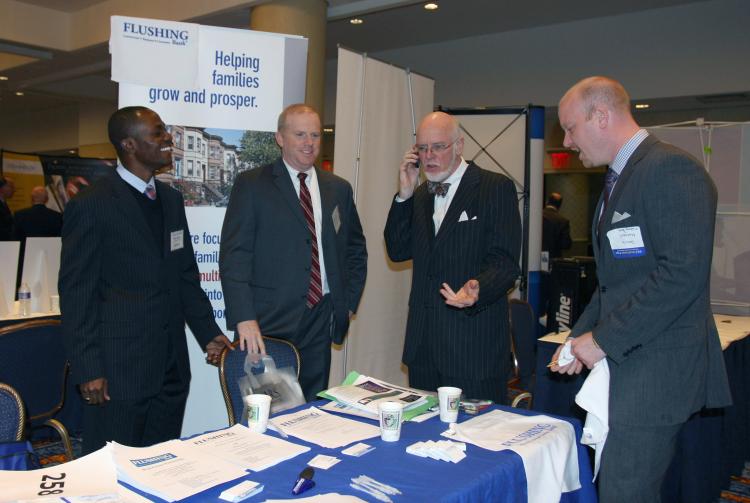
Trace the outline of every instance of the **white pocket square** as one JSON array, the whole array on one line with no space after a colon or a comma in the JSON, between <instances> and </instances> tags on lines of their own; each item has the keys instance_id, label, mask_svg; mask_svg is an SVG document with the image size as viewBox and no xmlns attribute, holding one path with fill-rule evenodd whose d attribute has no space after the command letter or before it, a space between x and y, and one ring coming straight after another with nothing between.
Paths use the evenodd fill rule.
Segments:
<instances>
[{"instance_id":1,"label":"white pocket square","mask_svg":"<svg viewBox=\"0 0 750 503\"><path fill-rule=\"evenodd\" d=\"M462 212L458 220L458 222L462 222L470 220L469 219L469 218L466 212L467 211L462 211Z\"/></svg>"},{"instance_id":2,"label":"white pocket square","mask_svg":"<svg viewBox=\"0 0 750 503\"><path fill-rule=\"evenodd\" d=\"M612 224L619 222L628 218L631 216L629 213L625 212L621 214L619 212L615 211L614 212L612 219Z\"/></svg>"}]
</instances>

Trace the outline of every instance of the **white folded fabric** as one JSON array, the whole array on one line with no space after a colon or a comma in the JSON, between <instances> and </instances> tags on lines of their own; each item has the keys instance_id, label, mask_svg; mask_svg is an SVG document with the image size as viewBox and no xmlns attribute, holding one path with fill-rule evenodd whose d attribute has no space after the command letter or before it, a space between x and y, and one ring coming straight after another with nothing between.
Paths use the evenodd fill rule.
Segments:
<instances>
[{"instance_id":1,"label":"white folded fabric","mask_svg":"<svg viewBox=\"0 0 750 503\"><path fill-rule=\"evenodd\" d=\"M608 421L609 391L610 373L606 357L595 364L589 375L584 382L575 399L576 403L587 412L581 443L590 446L595 450L594 480L597 478L601 456L609 430Z\"/></svg>"}]
</instances>

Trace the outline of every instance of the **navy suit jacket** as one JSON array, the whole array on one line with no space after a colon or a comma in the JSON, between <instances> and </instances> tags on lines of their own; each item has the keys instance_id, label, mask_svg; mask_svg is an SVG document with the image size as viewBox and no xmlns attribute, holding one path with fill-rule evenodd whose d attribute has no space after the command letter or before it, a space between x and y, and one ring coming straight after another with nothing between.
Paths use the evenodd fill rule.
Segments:
<instances>
[{"instance_id":1,"label":"navy suit jacket","mask_svg":"<svg viewBox=\"0 0 750 503\"><path fill-rule=\"evenodd\" d=\"M69 201L64 212L59 286L63 332L75 382L81 383L102 377L108 378L109 395L114 399L135 399L156 395L162 387L170 350L174 353L182 382L187 388L190 378L189 360L185 332L186 320L202 348L221 332L213 317L213 310L200 284L181 194L161 182L155 182L163 213L164 232L162 242L157 244L142 211L126 183L113 171ZM172 250L171 237L181 233L181 248Z\"/></svg>"},{"instance_id":2,"label":"navy suit jacket","mask_svg":"<svg viewBox=\"0 0 750 503\"><path fill-rule=\"evenodd\" d=\"M220 270L227 314L227 327L233 330L240 321L257 320L262 334L289 339L295 334L304 311L310 276L312 240L294 185L282 160L278 159L275 163L243 172L235 181L222 228ZM332 333L333 342L341 344L348 329L350 312L356 312L365 285L367 258L365 240L349 183L336 175L316 169L322 209L322 243L325 268L334 310L335 323Z\"/></svg>"},{"instance_id":3,"label":"navy suit jacket","mask_svg":"<svg viewBox=\"0 0 750 503\"><path fill-rule=\"evenodd\" d=\"M443 374L478 379L494 376L504 376L508 374L510 338L507 294L519 276L519 255L521 239L521 224L514 182L503 175L484 170L470 162L438 231L434 234L433 213L434 196L429 194L424 183L417 188L413 196L405 202L392 202L384 233L388 254L392 261L413 260L413 272L403 361L407 366L414 359L421 344L425 344L438 368ZM456 291L472 278L480 282L479 300L473 307L463 310L448 306L440 293L441 283L446 282Z\"/></svg>"},{"instance_id":4,"label":"navy suit jacket","mask_svg":"<svg viewBox=\"0 0 750 503\"><path fill-rule=\"evenodd\" d=\"M62 214L58 212L48 208L43 204L36 204L31 207L17 211L14 216L15 221L14 232L16 239L23 240L27 237L55 237L61 235L62 223Z\"/></svg>"},{"instance_id":5,"label":"navy suit jacket","mask_svg":"<svg viewBox=\"0 0 750 503\"><path fill-rule=\"evenodd\" d=\"M708 174L698 161L684 152L649 135L630 157L614 188L600 224L598 217L602 203L600 199L592 226L599 287L571 331L574 337L593 330L594 338L607 355L610 371L610 422L634 425L659 425L678 424L703 407L723 407L731 402L726 372L717 331L711 310L709 285L717 198L716 188ZM612 247L618 233L640 234L644 250L617 257Z\"/></svg>"}]
</instances>

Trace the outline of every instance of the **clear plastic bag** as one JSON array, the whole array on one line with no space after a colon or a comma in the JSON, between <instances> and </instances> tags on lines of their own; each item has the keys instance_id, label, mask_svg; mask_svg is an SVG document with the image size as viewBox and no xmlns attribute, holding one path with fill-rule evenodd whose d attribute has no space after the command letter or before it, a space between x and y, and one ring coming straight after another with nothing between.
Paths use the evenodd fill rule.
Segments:
<instances>
[{"instance_id":1,"label":"clear plastic bag","mask_svg":"<svg viewBox=\"0 0 750 503\"><path fill-rule=\"evenodd\" d=\"M239 379L238 383L242 397L252 394L265 394L271 397L270 413L273 414L304 404L305 400L294 370L292 366L277 368L274 360L271 356L252 353L248 353L246 357L244 367L246 375ZM247 409L243 406L242 423L247 422Z\"/></svg>"}]
</instances>

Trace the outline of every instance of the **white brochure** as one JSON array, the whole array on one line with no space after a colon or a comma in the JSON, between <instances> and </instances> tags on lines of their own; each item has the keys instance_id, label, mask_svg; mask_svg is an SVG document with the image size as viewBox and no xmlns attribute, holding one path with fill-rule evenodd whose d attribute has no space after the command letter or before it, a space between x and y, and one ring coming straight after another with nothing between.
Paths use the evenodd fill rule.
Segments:
<instances>
[{"instance_id":1,"label":"white brochure","mask_svg":"<svg viewBox=\"0 0 750 503\"><path fill-rule=\"evenodd\" d=\"M228 462L212 457L201 456L180 440L172 440L149 447L137 448L124 446L114 442L110 442L119 480L127 483L138 489L170 502L186 498L215 486L247 475L246 471Z\"/></svg>"},{"instance_id":2,"label":"white brochure","mask_svg":"<svg viewBox=\"0 0 750 503\"><path fill-rule=\"evenodd\" d=\"M310 450L309 447L298 445L269 435L253 432L243 425L237 424L230 428L200 435L183 441L195 451L197 456L212 456L231 463L245 469L260 471L301 454Z\"/></svg>"},{"instance_id":3,"label":"white brochure","mask_svg":"<svg viewBox=\"0 0 750 503\"><path fill-rule=\"evenodd\" d=\"M274 422L285 434L328 448L337 448L366 439L376 437L380 435L379 427L327 413L315 407L311 407L294 413L274 417Z\"/></svg>"}]
</instances>

